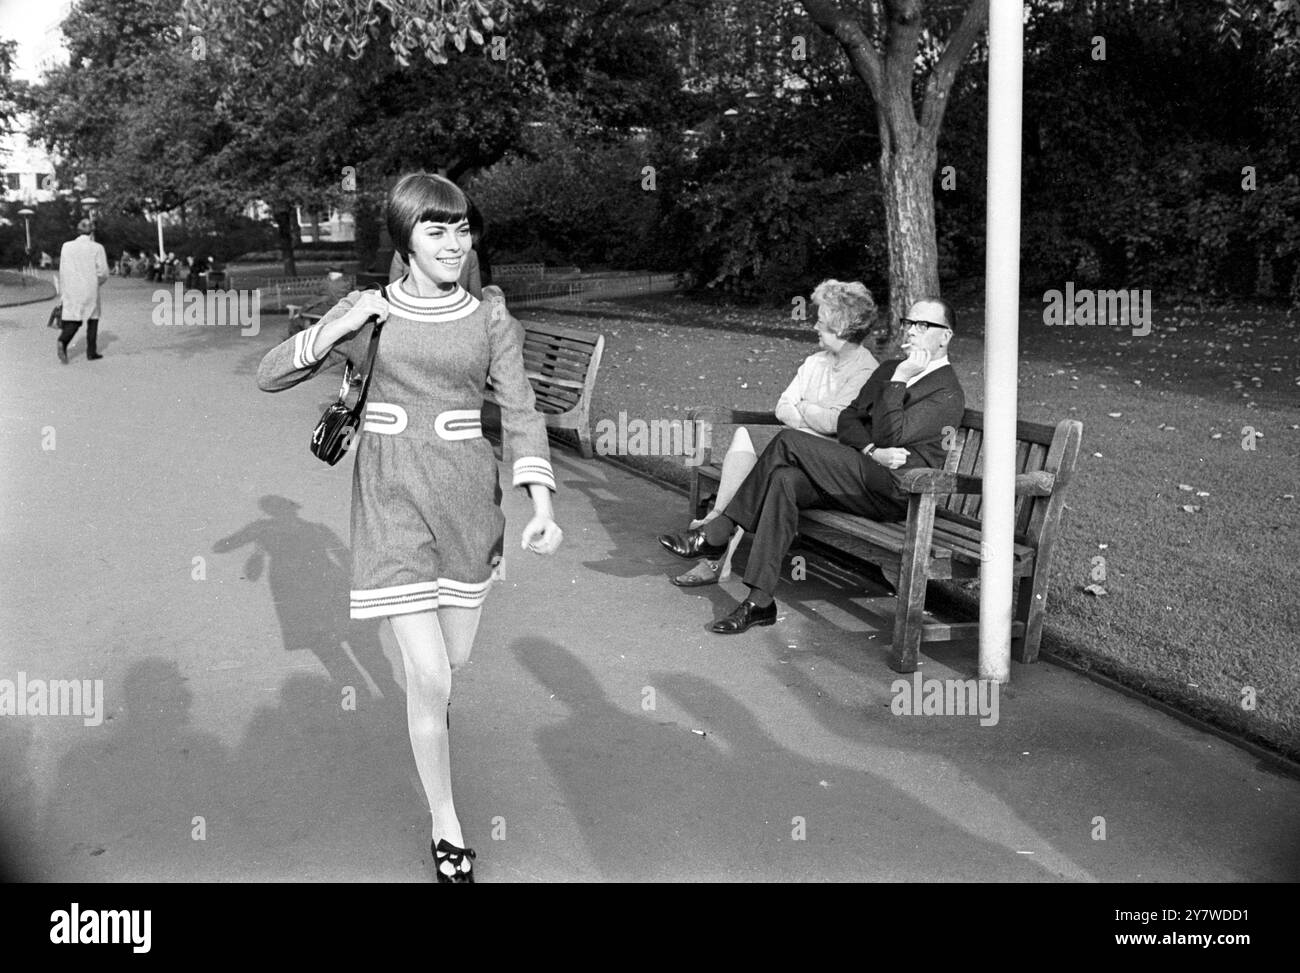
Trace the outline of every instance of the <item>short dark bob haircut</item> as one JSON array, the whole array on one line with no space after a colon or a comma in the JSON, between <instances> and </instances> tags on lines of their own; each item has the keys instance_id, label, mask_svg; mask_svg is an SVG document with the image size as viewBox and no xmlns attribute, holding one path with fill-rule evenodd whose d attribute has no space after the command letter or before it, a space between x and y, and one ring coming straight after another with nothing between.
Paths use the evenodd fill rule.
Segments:
<instances>
[{"instance_id":1,"label":"short dark bob haircut","mask_svg":"<svg viewBox=\"0 0 1300 973\"><path fill-rule=\"evenodd\" d=\"M410 241L416 225L424 221L455 224L468 219L469 205L467 197L454 183L444 177L424 172L412 172L402 176L390 191L387 202L387 227L395 248L409 264Z\"/></svg>"}]
</instances>

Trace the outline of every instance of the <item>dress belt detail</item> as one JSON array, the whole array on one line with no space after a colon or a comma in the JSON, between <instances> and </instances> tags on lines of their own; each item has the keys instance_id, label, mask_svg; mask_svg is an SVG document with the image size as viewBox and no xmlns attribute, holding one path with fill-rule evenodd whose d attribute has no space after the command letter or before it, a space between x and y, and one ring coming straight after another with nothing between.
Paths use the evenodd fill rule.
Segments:
<instances>
[{"instance_id":1,"label":"dress belt detail","mask_svg":"<svg viewBox=\"0 0 1300 973\"><path fill-rule=\"evenodd\" d=\"M482 436L481 409L460 409L442 412L436 417L434 425L436 433L445 440L460 440L478 438Z\"/></svg>"},{"instance_id":2,"label":"dress belt detail","mask_svg":"<svg viewBox=\"0 0 1300 973\"><path fill-rule=\"evenodd\" d=\"M434 418L434 430L440 439L451 441L482 438L481 409L456 409L442 412ZM384 402L367 402L363 427L364 431L390 435L398 435L408 428L409 421L408 414L402 406Z\"/></svg>"}]
</instances>

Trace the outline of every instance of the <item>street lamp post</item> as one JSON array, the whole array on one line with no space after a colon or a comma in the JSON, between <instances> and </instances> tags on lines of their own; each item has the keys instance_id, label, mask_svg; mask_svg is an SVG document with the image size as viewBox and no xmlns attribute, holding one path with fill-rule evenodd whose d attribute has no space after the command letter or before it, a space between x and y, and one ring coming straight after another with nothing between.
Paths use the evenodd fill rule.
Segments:
<instances>
[{"instance_id":1,"label":"street lamp post","mask_svg":"<svg viewBox=\"0 0 1300 973\"><path fill-rule=\"evenodd\" d=\"M35 215L34 211L25 207L18 211L18 215L23 216L25 224L26 234L26 248L29 253L32 247L30 231L30 217Z\"/></svg>"}]
</instances>

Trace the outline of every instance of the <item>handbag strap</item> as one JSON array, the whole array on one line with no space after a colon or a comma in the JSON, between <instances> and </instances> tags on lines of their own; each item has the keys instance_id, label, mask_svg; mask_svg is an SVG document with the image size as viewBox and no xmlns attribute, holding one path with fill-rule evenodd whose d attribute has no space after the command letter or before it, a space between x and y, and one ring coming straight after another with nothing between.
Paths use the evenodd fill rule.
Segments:
<instances>
[{"instance_id":1,"label":"handbag strap","mask_svg":"<svg viewBox=\"0 0 1300 973\"><path fill-rule=\"evenodd\" d=\"M379 340L383 322L377 320L372 316L373 325L368 349L362 388L355 407L355 412L359 415L363 415L366 402ZM384 289L382 285L375 285L382 295Z\"/></svg>"}]
</instances>

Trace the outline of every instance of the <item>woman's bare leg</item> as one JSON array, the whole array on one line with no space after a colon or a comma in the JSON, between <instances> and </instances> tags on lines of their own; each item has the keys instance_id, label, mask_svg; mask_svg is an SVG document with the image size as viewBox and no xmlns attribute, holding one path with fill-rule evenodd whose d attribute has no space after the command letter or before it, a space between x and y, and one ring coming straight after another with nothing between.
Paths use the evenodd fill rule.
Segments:
<instances>
[{"instance_id":1,"label":"woman's bare leg","mask_svg":"<svg viewBox=\"0 0 1300 973\"><path fill-rule=\"evenodd\" d=\"M704 518L692 522L692 527L697 527L715 518L730 502L748 474L756 464L757 458L750 436L744 427L738 427L736 431L723 461L718 491L712 508Z\"/></svg>"},{"instance_id":2,"label":"woman's bare leg","mask_svg":"<svg viewBox=\"0 0 1300 973\"><path fill-rule=\"evenodd\" d=\"M465 845L452 797L447 721L447 708L450 696L451 667L447 647L437 613L428 611L401 615L390 616L390 623L402 652L406 681L408 731L418 772L425 790L432 817L432 836L435 841L444 838L460 848Z\"/></svg>"},{"instance_id":3,"label":"woman's bare leg","mask_svg":"<svg viewBox=\"0 0 1300 973\"><path fill-rule=\"evenodd\" d=\"M712 520L726 507L758 460L751 439L744 427L738 427L723 461L718 491L713 507L704 517L691 523L692 528L700 527ZM730 574L730 560L744 532L738 527L729 542L726 554L717 561L701 560L680 578L711 578L724 581Z\"/></svg>"}]
</instances>

